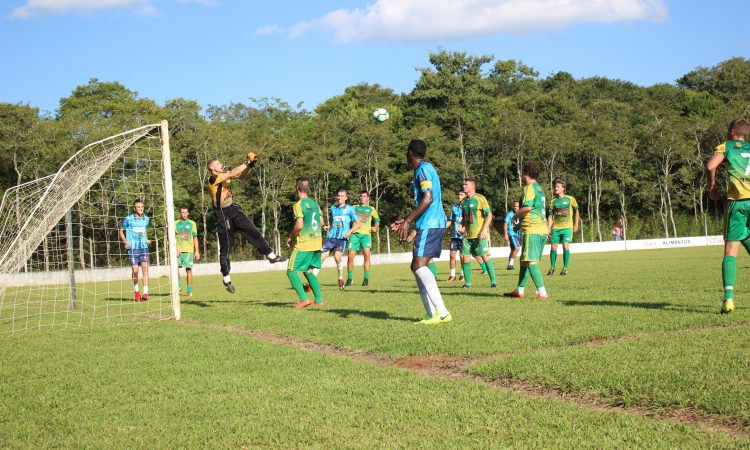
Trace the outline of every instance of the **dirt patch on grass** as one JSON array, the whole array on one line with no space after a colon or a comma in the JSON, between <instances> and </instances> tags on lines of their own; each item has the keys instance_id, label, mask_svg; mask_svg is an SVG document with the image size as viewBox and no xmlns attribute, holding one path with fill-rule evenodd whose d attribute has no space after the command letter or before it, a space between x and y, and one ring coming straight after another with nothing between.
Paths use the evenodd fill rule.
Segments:
<instances>
[{"instance_id":1,"label":"dirt patch on grass","mask_svg":"<svg viewBox=\"0 0 750 450\"><path fill-rule=\"evenodd\" d=\"M668 408L657 410L644 407L616 405L594 394L583 392L567 392L542 385L534 382L511 379L488 379L466 372L468 368L476 364L509 356L519 352L512 352L500 355L472 356L455 356L439 354L395 358L363 351L347 349L332 345L317 343L280 335L265 331L251 330L240 327L206 323L189 320L181 320L178 324L199 328L221 331L248 337L260 341L284 346L334 357L343 357L379 365L393 367L414 372L424 376L440 377L480 382L500 390L533 398L565 402L600 412L621 413L637 416L644 416L656 420L665 420L697 427L704 430L723 433L730 436L746 438L750 437L750 420L745 420L735 417L711 415L697 408ZM674 334L713 328L747 326L747 324L729 324L714 326L699 326L674 331L651 333L642 333L618 337L598 337L577 345L592 346L636 339L642 337ZM537 351L548 351L552 348L537 349Z\"/></svg>"}]
</instances>

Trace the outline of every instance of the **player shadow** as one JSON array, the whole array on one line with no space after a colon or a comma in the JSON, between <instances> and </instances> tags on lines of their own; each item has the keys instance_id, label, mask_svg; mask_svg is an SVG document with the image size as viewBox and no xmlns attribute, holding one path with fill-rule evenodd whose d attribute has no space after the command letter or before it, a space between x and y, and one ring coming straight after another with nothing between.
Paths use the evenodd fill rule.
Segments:
<instances>
[{"instance_id":1,"label":"player shadow","mask_svg":"<svg viewBox=\"0 0 750 450\"><path fill-rule=\"evenodd\" d=\"M212 307L212 305L206 302L195 300L182 300L179 302L183 305L195 306L203 308L208 307Z\"/></svg>"},{"instance_id":2,"label":"player shadow","mask_svg":"<svg viewBox=\"0 0 750 450\"><path fill-rule=\"evenodd\" d=\"M415 318L409 318L394 316L385 311L365 311L353 309L338 309L325 306L321 308L308 307L307 309L318 313L330 313L335 314L343 318L347 318L351 316L361 316L367 318L381 320L395 320L413 322ZM296 302L263 302L261 305L271 307L290 308L294 308Z\"/></svg>"},{"instance_id":3,"label":"player shadow","mask_svg":"<svg viewBox=\"0 0 750 450\"><path fill-rule=\"evenodd\" d=\"M103 301L110 302L118 302L116 301L125 302L135 302L134 298L131 293L131 295L123 297L108 297L103 299ZM157 297L168 297L172 294L166 293L149 293L149 300L153 300Z\"/></svg>"},{"instance_id":4,"label":"player shadow","mask_svg":"<svg viewBox=\"0 0 750 450\"><path fill-rule=\"evenodd\" d=\"M706 312L711 310L708 308L700 308L692 307L666 302L632 302L608 300L568 300L566 301L558 301L558 303L567 306L606 306L623 307L647 309L656 309L686 312Z\"/></svg>"}]
</instances>

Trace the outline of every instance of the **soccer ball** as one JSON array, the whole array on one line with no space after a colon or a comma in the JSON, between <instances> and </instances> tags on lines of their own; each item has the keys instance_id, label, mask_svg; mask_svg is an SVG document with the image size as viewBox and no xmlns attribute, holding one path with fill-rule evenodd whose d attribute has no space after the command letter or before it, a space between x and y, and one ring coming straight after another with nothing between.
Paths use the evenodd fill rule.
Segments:
<instances>
[{"instance_id":1,"label":"soccer ball","mask_svg":"<svg viewBox=\"0 0 750 450\"><path fill-rule=\"evenodd\" d=\"M389 119L390 115L387 109L383 108L377 108L373 113L373 117L376 121L381 123Z\"/></svg>"}]
</instances>

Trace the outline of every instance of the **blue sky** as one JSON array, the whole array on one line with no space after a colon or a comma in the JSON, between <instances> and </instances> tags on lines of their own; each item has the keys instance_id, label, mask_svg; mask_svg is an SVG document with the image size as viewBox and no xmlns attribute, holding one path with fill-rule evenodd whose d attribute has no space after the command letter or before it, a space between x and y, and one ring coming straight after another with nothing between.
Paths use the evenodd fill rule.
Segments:
<instances>
[{"instance_id":1,"label":"blue sky","mask_svg":"<svg viewBox=\"0 0 750 450\"><path fill-rule=\"evenodd\" d=\"M428 53L440 48L522 61L545 76L563 69L578 78L600 75L646 85L673 81L698 66L712 66L733 56L750 57L750 35L745 24L733 35L728 26L732 17L747 17L747 4L738 0L697 1L649 0L329 0L288 1L172 0L5 0L0 5L0 102L29 104L45 111L54 111L62 98L91 78L118 82L159 104L175 96L195 100L203 106L249 101L253 97L278 97L294 105L301 103L308 109L360 82L377 83L401 93L410 91L419 75L415 68L429 66Z\"/></svg>"}]
</instances>

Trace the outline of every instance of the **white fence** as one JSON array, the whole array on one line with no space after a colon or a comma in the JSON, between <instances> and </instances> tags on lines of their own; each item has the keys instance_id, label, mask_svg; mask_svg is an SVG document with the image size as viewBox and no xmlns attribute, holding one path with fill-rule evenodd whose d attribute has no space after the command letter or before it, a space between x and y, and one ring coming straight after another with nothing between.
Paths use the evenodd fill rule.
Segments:
<instances>
[{"instance_id":1,"label":"white fence","mask_svg":"<svg viewBox=\"0 0 750 450\"><path fill-rule=\"evenodd\" d=\"M656 239L578 243L571 244L571 253L579 253L660 249L717 245L724 245L723 236L709 236ZM66 284L70 281L68 271L51 272L20 273L13 275L0 275L0 288L12 285L17 286L48 284ZM130 267L78 270L75 274L77 283L120 280L130 279ZM286 270L286 264L270 264L265 260L232 262L232 273L260 272L278 270ZM373 254L371 262L376 265L383 264L410 263L412 256L411 252L398 253ZM194 275L220 274L219 263L200 263L193 266ZM151 266L148 273L152 278L169 276L167 266ZM509 247L491 247L491 257L507 257L510 251ZM335 267L335 262L332 256L324 262L323 267ZM444 249L439 260L449 260L449 251ZM356 265L362 265L362 256L358 255L355 261ZM546 245L544 251L545 255L549 254L550 245Z\"/></svg>"}]
</instances>

